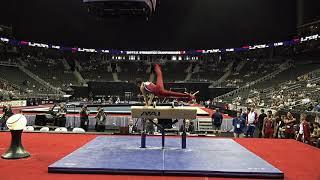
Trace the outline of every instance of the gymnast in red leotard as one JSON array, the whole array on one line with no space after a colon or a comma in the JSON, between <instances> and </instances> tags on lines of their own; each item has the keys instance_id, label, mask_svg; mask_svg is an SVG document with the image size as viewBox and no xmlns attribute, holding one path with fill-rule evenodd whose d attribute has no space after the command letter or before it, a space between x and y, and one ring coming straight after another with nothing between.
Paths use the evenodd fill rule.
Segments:
<instances>
[{"instance_id":1,"label":"gymnast in red leotard","mask_svg":"<svg viewBox=\"0 0 320 180\"><path fill-rule=\"evenodd\" d=\"M184 93L169 91L164 88L163 79L161 68L159 64L155 64L154 66L154 70L156 74L157 77L156 84L155 84L151 82L142 82L141 80L137 80L137 85L139 86L143 96L144 96L144 100L146 105L151 105L154 96L163 97L185 98L187 98L190 100L195 99L195 94L190 94L186 92ZM149 98L147 97L149 94Z\"/></svg>"}]
</instances>

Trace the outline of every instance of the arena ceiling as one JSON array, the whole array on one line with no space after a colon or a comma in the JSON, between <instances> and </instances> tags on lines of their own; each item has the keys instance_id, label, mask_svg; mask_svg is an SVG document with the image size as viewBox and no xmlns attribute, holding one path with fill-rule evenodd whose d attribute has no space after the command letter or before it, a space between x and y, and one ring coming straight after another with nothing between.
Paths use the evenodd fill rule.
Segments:
<instances>
[{"instance_id":1,"label":"arena ceiling","mask_svg":"<svg viewBox=\"0 0 320 180\"><path fill-rule=\"evenodd\" d=\"M15 37L20 40L25 40L69 46L76 46L92 48L124 49L129 50L155 49L168 50L222 48L237 47L251 43L262 43L290 39L295 35L297 22L296 2L292 0L247 0L243 1L235 0L161 0L161 4L153 18L148 22L104 20L98 20L94 17L88 14L82 0L30 0L26 1L14 0L12 1L0 1L0 24L12 24ZM314 6L310 6L307 12L313 17Z\"/></svg>"}]
</instances>

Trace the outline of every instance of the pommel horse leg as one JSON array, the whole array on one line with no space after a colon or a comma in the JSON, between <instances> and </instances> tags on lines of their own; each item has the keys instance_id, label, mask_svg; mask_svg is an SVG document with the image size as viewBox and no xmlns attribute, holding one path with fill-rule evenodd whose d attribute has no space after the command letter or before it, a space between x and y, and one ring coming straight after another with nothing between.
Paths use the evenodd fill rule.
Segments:
<instances>
[{"instance_id":1,"label":"pommel horse leg","mask_svg":"<svg viewBox=\"0 0 320 180\"><path fill-rule=\"evenodd\" d=\"M146 148L146 129L145 125L146 123L146 119L144 118L142 118L142 125L141 140L141 144L140 148Z\"/></svg>"},{"instance_id":2,"label":"pommel horse leg","mask_svg":"<svg viewBox=\"0 0 320 180\"><path fill-rule=\"evenodd\" d=\"M182 135L182 149L186 149L186 134L185 123L185 119L183 119L183 131L181 137Z\"/></svg>"}]
</instances>

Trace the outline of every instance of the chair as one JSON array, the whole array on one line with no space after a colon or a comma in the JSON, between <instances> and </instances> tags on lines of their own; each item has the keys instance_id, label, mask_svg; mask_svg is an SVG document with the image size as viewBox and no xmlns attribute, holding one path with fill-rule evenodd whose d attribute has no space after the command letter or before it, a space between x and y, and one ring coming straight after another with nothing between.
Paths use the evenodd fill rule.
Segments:
<instances>
[{"instance_id":1,"label":"chair","mask_svg":"<svg viewBox=\"0 0 320 180\"><path fill-rule=\"evenodd\" d=\"M59 127L54 130L56 132L67 132L67 128L63 127Z\"/></svg>"},{"instance_id":2,"label":"chair","mask_svg":"<svg viewBox=\"0 0 320 180\"><path fill-rule=\"evenodd\" d=\"M34 131L34 127L32 126L26 126L24 129L24 131L26 131L30 132Z\"/></svg>"},{"instance_id":3,"label":"chair","mask_svg":"<svg viewBox=\"0 0 320 180\"><path fill-rule=\"evenodd\" d=\"M72 132L77 133L85 133L85 130L82 128L73 128Z\"/></svg>"},{"instance_id":4,"label":"chair","mask_svg":"<svg viewBox=\"0 0 320 180\"><path fill-rule=\"evenodd\" d=\"M49 132L49 128L47 127L42 127L40 130L40 132Z\"/></svg>"}]
</instances>

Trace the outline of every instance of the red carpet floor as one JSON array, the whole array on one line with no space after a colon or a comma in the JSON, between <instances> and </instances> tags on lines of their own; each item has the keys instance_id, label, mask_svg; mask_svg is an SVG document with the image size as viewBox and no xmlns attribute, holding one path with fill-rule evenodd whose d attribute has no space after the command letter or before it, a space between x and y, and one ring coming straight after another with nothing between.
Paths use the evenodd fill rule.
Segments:
<instances>
[{"instance_id":1,"label":"red carpet floor","mask_svg":"<svg viewBox=\"0 0 320 180\"><path fill-rule=\"evenodd\" d=\"M61 134L26 133L25 133L23 135L23 143L25 147L32 155L30 158L18 160L6 160L0 159L0 180L24 180L29 179L42 180L47 179L58 180L70 179L83 180L87 180L91 179L98 180L114 179L119 180L138 180L142 179L153 180L215 180L223 178L193 177L177 177L155 176L103 175L68 174L49 174L47 171L47 166L75 150L94 138L97 135L83 135ZM285 173L285 179L312 180L320 180L320 150L316 148L291 140L278 140L256 139L237 139L236 141L245 147L281 170ZM9 145L10 139L10 133L0 133L0 154L4 153Z\"/></svg>"}]
</instances>

